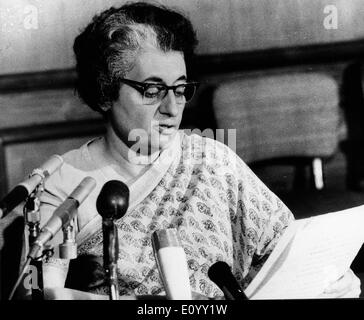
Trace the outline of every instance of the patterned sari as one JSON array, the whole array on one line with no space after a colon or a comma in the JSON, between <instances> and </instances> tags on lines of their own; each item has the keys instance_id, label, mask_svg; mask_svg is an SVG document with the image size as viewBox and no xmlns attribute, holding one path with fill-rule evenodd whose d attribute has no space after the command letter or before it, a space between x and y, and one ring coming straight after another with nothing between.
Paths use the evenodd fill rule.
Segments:
<instances>
[{"instance_id":1,"label":"patterned sari","mask_svg":"<svg viewBox=\"0 0 364 320\"><path fill-rule=\"evenodd\" d=\"M249 284L273 249L282 233L294 217L287 207L264 185L235 153L222 143L195 135L187 135L180 131L171 145L135 180L127 183L130 190L130 206L124 217L116 221L118 229L120 253L118 263L118 275L120 294L153 295L165 294L154 256L151 241L151 234L156 230L164 228L177 228L187 259L192 291L210 297L223 296L222 292L208 277L207 273L210 266L217 261L225 261L230 265L237 280L245 287ZM95 203L102 186L109 180L122 180L122 177L106 165L94 163L88 151L88 143L79 149L71 151L64 155L65 164L57 173L47 180L46 189L42 198L42 217L51 214L84 177L91 176L97 180L97 187L79 208L76 224L77 228L78 260L83 262L79 268L82 274L76 273L72 280L83 278L75 288L95 293L107 294L102 265L102 220L96 209ZM66 263L60 263L60 259L50 259L48 264L66 268Z\"/></svg>"}]
</instances>

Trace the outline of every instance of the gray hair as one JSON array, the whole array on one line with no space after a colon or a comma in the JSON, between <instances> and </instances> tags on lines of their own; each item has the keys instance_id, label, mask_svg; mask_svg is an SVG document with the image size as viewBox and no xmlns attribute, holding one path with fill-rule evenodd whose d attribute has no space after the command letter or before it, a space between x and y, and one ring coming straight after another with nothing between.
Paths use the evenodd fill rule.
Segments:
<instances>
[{"instance_id":1,"label":"gray hair","mask_svg":"<svg viewBox=\"0 0 364 320\"><path fill-rule=\"evenodd\" d=\"M111 8L94 17L92 21L80 35L75 39L74 48L76 59L76 69L78 76L76 87L80 96L89 107L104 114L103 109L113 104L119 96L120 83L119 79L125 77L126 73L132 69L137 56L143 48L151 47L159 49L165 52L172 50L181 51L184 55L186 66L193 55L197 42L195 32L190 21L181 14L177 12L164 7L141 2L137 3L127 4L119 8Z\"/></svg>"}]
</instances>

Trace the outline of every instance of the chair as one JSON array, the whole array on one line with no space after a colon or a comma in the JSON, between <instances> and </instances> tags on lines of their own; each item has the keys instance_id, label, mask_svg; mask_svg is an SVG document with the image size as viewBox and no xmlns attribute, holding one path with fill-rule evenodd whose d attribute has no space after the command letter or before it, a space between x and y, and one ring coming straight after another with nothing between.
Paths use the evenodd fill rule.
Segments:
<instances>
[{"instance_id":1,"label":"chair","mask_svg":"<svg viewBox=\"0 0 364 320\"><path fill-rule=\"evenodd\" d=\"M342 143L342 148L346 158L346 168L347 172L346 181L348 188L355 191L364 191L364 147L364 100L363 83L364 66L362 61L357 61L348 64L343 71L342 75L340 91L341 103L340 103L344 114L347 127L347 134L346 138Z\"/></svg>"},{"instance_id":2,"label":"chair","mask_svg":"<svg viewBox=\"0 0 364 320\"><path fill-rule=\"evenodd\" d=\"M1 276L0 279L0 299L4 300L8 298L9 294L17 279L21 263L23 242L24 228L24 218L15 211L13 211L4 218L0 220L0 272Z\"/></svg>"},{"instance_id":3,"label":"chair","mask_svg":"<svg viewBox=\"0 0 364 320\"><path fill-rule=\"evenodd\" d=\"M313 181L313 186L320 191L324 187L323 166L323 161L334 154L338 145L340 118L338 104L338 88L334 79L324 74L291 72L293 73L250 76L229 80L219 85L213 93L213 109L215 116L217 128L228 129L236 129L236 152L244 161L253 166L258 166L270 163L287 163L296 166L295 186L297 186L302 182L305 166L310 165Z\"/></svg>"}]
</instances>

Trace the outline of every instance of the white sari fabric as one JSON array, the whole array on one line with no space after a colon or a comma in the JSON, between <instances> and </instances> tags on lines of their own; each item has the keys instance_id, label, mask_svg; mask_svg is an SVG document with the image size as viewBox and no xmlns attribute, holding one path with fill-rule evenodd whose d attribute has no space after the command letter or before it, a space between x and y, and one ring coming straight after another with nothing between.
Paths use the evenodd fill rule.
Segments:
<instances>
[{"instance_id":1,"label":"white sari fabric","mask_svg":"<svg viewBox=\"0 0 364 320\"><path fill-rule=\"evenodd\" d=\"M154 231L163 228L177 228L187 259L192 291L210 297L223 296L222 292L208 277L207 273L210 266L218 260L227 262L232 268L233 273L242 286L246 287L269 255L287 226L293 220L293 216L287 207L264 185L235 153L222 143L195 135L189 135L179 132L171 146L167 149L134 181L127 183L130 190L130 206L124 217L116 221L119 238L119 246L118 275L120 294L153 295L165 294L152 249L151 236ZM41 200L42 217L49 217L55 208L59 205L84 177L89 176L96 178L97 185L95 189L79 208L76 224L77 229L78 258L92 257L93 267L86 279L87 284L80 288L95 293L107 294L102 265L103 246L101 218L96 209L96 200L104 183L110 180L122 180L121 176L107 165L99 164L92 160L86 144L79 149L71 151L64 155L65 165L46 182L46 188ZM49 260L46 264L65 268L66 264L54 258ZM59 243L63 240L59 234L54 240ZM81 267L82 273L86 273L86 269Z\"/></svg>"}]
</instances>

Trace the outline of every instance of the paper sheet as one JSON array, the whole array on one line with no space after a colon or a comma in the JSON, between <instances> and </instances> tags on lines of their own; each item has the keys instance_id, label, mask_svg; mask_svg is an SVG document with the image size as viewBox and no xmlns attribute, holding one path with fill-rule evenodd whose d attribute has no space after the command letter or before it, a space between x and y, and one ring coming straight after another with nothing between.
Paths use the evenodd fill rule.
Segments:
<instances>
[{"instance_id":1,"label":"paper sheet","mask_svg":"<svg viewBox=\"0 0 364 320\"><path fill-rule=\"evenodd\" d=\"M346 272L360 249L364 241L364 205L354 208L294 221L287 229L270 256L262 268L245 291L249 299L308 299L317 297L327 287L329 283L336 280Z\"/></svg>"}]
</instances>

